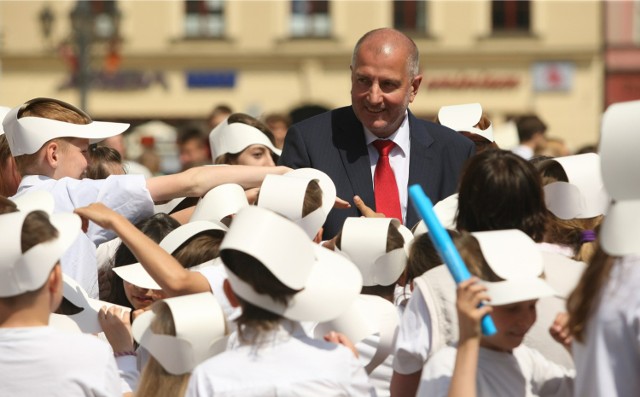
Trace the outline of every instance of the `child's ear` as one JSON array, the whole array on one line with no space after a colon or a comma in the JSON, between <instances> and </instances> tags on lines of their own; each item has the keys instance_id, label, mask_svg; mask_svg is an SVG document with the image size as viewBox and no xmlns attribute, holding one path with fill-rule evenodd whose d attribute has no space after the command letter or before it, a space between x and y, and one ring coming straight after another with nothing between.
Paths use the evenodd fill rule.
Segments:
<instances>
[{"instance_id":1,"label":"child's ear","mask_svg":"<svg viewBox=\"0 0 640 397\"><path fill-rule=\"evenodd\" d=\"M223 289L225 294L231 305L231 306L235 308L240 306L240 304L228 280L229 279L225 279L223 283Z\"/></svg>"},{"instance_id":2,"label":"child's ear","mask_svg":"<svg viewBox=\"0 0 640 397\"><path fill-rule=\"evenodd\" d=\"M45 160L51 168L57 168L59 157L60 145L54 140L45 143Z\"/></svg>"},{"instance_id":3,"label":"child's ear","mask_svg":"<svg viewBox=\"0 0 640 397\"><path fill-rule=\"evenodd\" d=\"M60 264L58 263L53 269L50 274L47 281L46 287L51 297L50 304L50 311L55 312L58 308L62 300L63 294L63 278Z\"/></svg>"}]
</instances>

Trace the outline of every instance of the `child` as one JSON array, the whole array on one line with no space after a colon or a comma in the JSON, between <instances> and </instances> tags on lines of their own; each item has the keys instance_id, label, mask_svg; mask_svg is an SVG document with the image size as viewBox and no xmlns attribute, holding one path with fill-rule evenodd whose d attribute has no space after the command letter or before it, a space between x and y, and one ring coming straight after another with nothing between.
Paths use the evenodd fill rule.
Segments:
<instances>
[{"instance_id":1,"label":"child","mask_svg":"<svg viewBox=\"0 0 640 397\"><path fill-rule=\"evenodd\" d=\"M525 336L536 320L536 303L539 298L554 294L553 290L541 277L543 270L542 258L533 241L522 232L517 230L470 233L462 232L457 241L457 247L471 274L479 278L465 281L458 286L457 307L459 322L459 339L457 348L448 346L438 351L426 362L417 396L468 396L571 396L574 377L571 372L549 361L535 350L522 345ZM481 317L490 313L498 332L490 336L482 336L480 329ZM482 302L488 301L492 306L477 306Z\"/></svg>"},{"instance_id":2,"label":"child","mask_svg":"<svg viewBox=\"0 0 640 397\"><path fill-rule=\"evenodd\" d=\"M638 325L640 321L640 246L638 228L640 224L638 205L640 197L638 146L640 142L636 127L640 121L640 100L611 105L603 115L600 148L601 167L604 184L613 201L609 206L599 237L601 248L597 251L582 277L578 286L569 298L568 307L570 316L569 327L574 339L572 351L576 362L576 385L575 396L587 397L596 396L640 396L640 329Z\"/></svg>"},{"instance_id":3,"label":"child","mask_svg":"<svg viewBox=\"0 0 640 397\"><path fill-rule=\"evenodd\" d=\"M110 175L122 175L126 173L123 165L122 158L117 150L106 146L101 146L91 145L89 148L89 157L88 166L86 172L86 177L90 179L105 179Z\"/></svg>"},{"instance_id":4,"label":"child","mask_svg":"<svg viewBox=\"0 0 640 397\"><path fill-rule=\"evenodd\" d=\"M348 349L326 342L312 339L304 334L299 321L326 321L339 316L357 296L361 287L361 277L356 267L346 259L311 242L303 231L288 220L266 209L255 207L246 207L237 214L221 246L221 257L228 275L225 289L230 301L240 305L243 311L237 322L238 328L237 335L230 340L227 351L206 361L194 369L186 396L236 395L249 396L282 395L320 395L324 396L347 395L356 396L374 394L362 366Z\"/></svg>"},{"instance_id":5,"label":"child","mask_svg":"<svg viewBox=\"0 0 640 397\"><path fill-rule=\"evenodd\" d=\"M53 395L76 396L120 396L120 381L113 356L107 345L92 336L62 333L48 326L50 313L58 307L62 298L62 276L59 259L80 232L80 218L71 214L59 214L48 217L43 211L17 212L0 215L0 229L10 231L1 239L0 260L0 396L32 396Z\"/></svg>"},{"instance_id":6,"label":"child","mask_svg":"<svg viewBox=\"0 0 640 397\"><path fill-rule=\"evenodd\" d=\"M90 140L98 140L119 134L128 128L128 124L92 121L86 113L65 102L48 98L36 98L10 111L4 119L3 126L22 179L17 195L33 189L52 191L56 201L56 211L67 211L99 201L121 213L134 222L152 215L153 201L164 201L179 197L199 197L217 185L231 182L238 183L245 188L257 187L266 174L287 172L287 167L196 167L178 174L146 179L139 175L113 175L103 180L79 180L85 175ZM112 234L91 223L86 234L82 234L61 260L65 273L74 278L93 297L97 297L96 245L113 238Z\"/></svg>"},{"instance_id":7,"label":"child","mask_svg":"<svg viewBox=\"0 0 640 397\"><path fill-rule=\"evenodd\" d=\"M215 164L266 166L274 166L282 150L275 148L273 135L265 124L248 115L240 113L234 113L211 130L209 137L212 159Z\"/></svg>"},{"instance_id":8,"label":"child","mask_svg":"<svg viewBox=\"0 0 640 397\"><path fill-rule=\"evenodd\" d=\"M169 298L154 304L151 310L139 316L133 324L133 333L135 338L151 355L143 370L136 393L136 397L182 397L185 393L190 374L194 367L210 357L223 351L226 345L225 335L226 331L224 314L211 293L201 293L174 298Z\"/></svg>"}]
</instances>

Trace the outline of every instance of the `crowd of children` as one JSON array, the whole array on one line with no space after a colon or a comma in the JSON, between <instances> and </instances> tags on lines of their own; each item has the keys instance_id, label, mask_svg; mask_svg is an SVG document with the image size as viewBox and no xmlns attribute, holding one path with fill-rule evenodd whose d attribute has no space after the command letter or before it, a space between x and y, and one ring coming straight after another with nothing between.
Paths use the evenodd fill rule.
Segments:
<instances>
[{"instance_id":1,"label":"crowd of children","mask_svg":"<svg viewBox=\"0 0 640 397\"><path fill-rule=\"evenodd\" d=\"M448 231L473 278L456 285L423 223L411 229L355 201L364 217L348 218L339 234L324 242L322 227L331 209L347 207L328 175L313 169L294 170L275 165L281 152L267 126L247 115L234 113L210 131L211 162L224 166L195 166L177 174L148 178L126 173L120 153L96 142L125 132L127 124L95 121L80 109L54 98L36 98L12 109L0 109L3 119L0 141L0 227L5 235L0 240L0 395L5 396L294 396L640 396L640 275L640 232L639 135L633 132L640 119L640 101L612 105L603 116L599 153L527 160L494 144L491 123L478 104L443 107L436 121L471 139L478 149L461 174L458 193L435 205L435 211ZM483 316L491 316L498 332L484 336L480 326Z\"/></svg>"}]
</instances>

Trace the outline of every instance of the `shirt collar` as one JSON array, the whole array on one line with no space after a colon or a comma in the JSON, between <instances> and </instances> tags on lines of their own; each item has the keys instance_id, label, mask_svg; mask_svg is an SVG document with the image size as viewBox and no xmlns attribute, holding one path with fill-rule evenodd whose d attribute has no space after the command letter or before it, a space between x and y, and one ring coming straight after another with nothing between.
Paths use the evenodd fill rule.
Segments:
<instances>
[{"instance_id":1,"label":"shirt collar","mask_svg":"<svg viewBox=\"0 0 640 397\"><path fill-rule=\"evenodd\" d=\"M386 139L391 140L398 146L405 156L409 152L410 142L410 138L408 113L409 112L405 111L405 115L403 121L398 129ZM365 137L366 144L369 146L376 140L380 139L371 132L365 127L363 126Z\"/></svg>"}]
</instances>

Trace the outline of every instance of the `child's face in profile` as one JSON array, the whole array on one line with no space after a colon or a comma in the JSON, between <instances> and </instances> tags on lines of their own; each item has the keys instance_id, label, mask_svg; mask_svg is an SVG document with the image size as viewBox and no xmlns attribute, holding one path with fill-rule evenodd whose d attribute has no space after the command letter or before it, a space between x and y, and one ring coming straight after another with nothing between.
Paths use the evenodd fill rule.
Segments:
<instances>
[{"instance_id":1,"label":"child's face in profile","mask_svg":"<svg viewBox=\"0 0 640 397\"><path fill-rule=\"evenodd\" d=\"M160 290L145 289L136 286L123 280L125 294L127 298L135 310L147 308L149 306L154 302L165 297L164 293Z\"/></svg>"},{"instance_id":2,"label":"child's face in profile","mask_svg":"<svg viewBox=\"0 0 640 397\"><path fill-rule=\"evenodd\" d=\"M510 352L521 344L526 334L535 322L537 317L536 310L536 306L537 300L531 300L500 306L494 306L491 315L498 331L494 336L483 336L481 342L481 346L498 351Z\"/></svg>"},{"instance_id":3,"label":"child's face in profile","mask_svg":"<svg viewBox=\"0 0 640 397\"><path fill-rule=\"evenodd\" d=\"M64 142L59 149L57 153L59 157L59 165L55 172L54 177L56 179L67 177L78 179L83 179L88 163L88 153L89 139L73 138Z\"/></svg>"}]
</instances>

